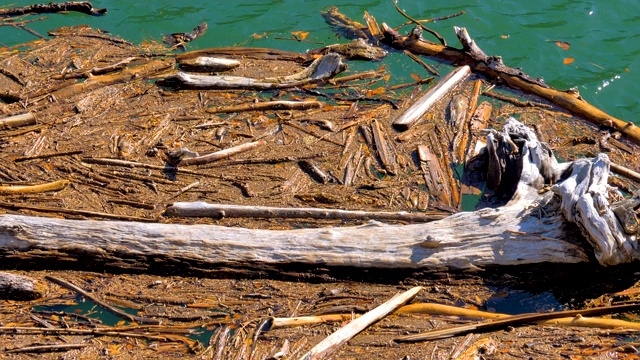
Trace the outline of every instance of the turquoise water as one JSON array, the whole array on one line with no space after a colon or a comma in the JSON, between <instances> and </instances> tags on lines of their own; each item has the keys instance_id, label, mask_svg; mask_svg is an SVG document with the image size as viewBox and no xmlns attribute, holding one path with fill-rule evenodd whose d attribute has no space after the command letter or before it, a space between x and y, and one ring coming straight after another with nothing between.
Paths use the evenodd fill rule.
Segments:
<instances>
[{"instance_id":1,"label":"turquoise water","mask_svg":"<svg viewBox=\"0 0 640 360\"><path fill-rule=\"evenodd\" d=\"M533 77L543 77L548 84L560 89L576 87L585 99L614 116L640 124L637 96L640 94L640 4L637 0L599 1L567 1L543 0L526 2L493 0L481 1L408 0L398 2L404 10L416 19L438 17L466 10L466 15L428 25L444 36L451 45L459 46L451 28L455 25L465 27L483 50L489 54L501 55L507 65L521 68ZM335 4L343 13L361 22L363 11L367 10L381 22L385 22L394 27L406 21L396 11L391 1L365 1L357 2L338 0L329 2L292 0L252 1L245 0L224 2L192 1L179 2L166 0L146 1L129 0L93 1L94 6L109 8L105 17L90 17L82 14L50 15L47 20L33 23L31 27L43 34L48 30L65 25L88 24L111 32L136 43L151 39L160 40L163 34L189 31L203 20L209 24L209 30L203 37L190 44L190 49L236 45L279 48L289 50L302 51L346 40L337 38L321 17L320 11ZM408 78L411 72L429 76L420 67L404 56L395 54L384 60L398 82ZM0 43L13 45L36 38L21 30L9 27L0 27ZM291 31L305 31L309 34L305 42L292 40ZM557 46L554 41L569 42L569 48L565 50ZM12 1L11 6L27 5L35 1ZM266 34L266 38L254 39L251 34ZM566 58L575 59L570 64L564 64Z\"/></svg>"}]
</instances>

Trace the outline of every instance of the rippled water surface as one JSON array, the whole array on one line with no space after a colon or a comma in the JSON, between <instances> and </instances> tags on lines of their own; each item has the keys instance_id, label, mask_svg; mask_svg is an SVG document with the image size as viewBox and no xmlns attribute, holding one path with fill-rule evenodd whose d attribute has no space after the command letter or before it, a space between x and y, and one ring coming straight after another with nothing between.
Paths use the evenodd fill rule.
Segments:
<instances>
[{"instance_id":1,"label":"rippled water surface","mask_svg":"<svg viewBox=\"0 0 640 360\"><path fill-rule=\"evenodd\" d=\"M488 54L501 55L507 65L521 68L531 76L544 78L548 84L561 89L576 87L585 99L614 116L640 124L638 98L640 94L640 2L636 0L600 1L510 1L490 0L480 1L408 0L399 2L400 7L416 19L439 17L465 10L466 14L456 18L429 24L429 26L444 36L451 45L458 46L452 29L454 25L466 27L481 48ZM93 2L94 6L109 8L105 17L90 17L81 14L49 15L48 19L32 24L32 28L43 34L48 30L65 25L90 24L135 42L153 39L159 40L163 34L189 31L202 21L208 22L209 30L205 35L190 45L190 49L208 47L236 45L270 47L299 51L347 40L338 38L325 23L319 12L334 4L345 14L361 22L364 9L381 21L394 27L406 21L395 9L391 1L354 1L337 0L332 2L291 0L269 1L168 1L111 0ZM415 72L427 76L421 68L402 55L396 54L384 60L398 82ZM14 28L0 26L0 42L5 45L12 45L34 39L32 35ZM303 43L291 39L291 31L306 31L310 34ZM30 4L34 1L13 1L12 6ZM568 42L568 50L557 46L555 41ZM267 35L257 39L253 34Z\"/></svg>"}]
</instances>

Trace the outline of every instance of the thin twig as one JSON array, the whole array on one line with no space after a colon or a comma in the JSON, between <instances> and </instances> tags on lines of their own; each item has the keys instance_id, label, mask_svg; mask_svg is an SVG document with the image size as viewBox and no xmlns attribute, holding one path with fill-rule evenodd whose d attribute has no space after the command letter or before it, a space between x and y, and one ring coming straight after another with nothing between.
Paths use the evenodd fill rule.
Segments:
<instances>
[{"instance_id":1,"label":"thin twig","mask_svg":"<svg viewBox=\"0 0 640 360\"><path fill-rule=\"evenodd\" d=\"M83 210L69 209L56 207L40 206L24 204L17 204L4 202L0 202L0 207L13 210L27 210L50 213L56 213L89 217L94 217L111 219L116 220L136 221L147 222L156 222L158 219L153 219L123 215L119 215Z\"/></svg>"},{"instance_id":2,"label":"thin twig","mask_svg":"<svg viewBox=\"0 0 640 360\"><path fill-rule=\"evenodd\" d=\"M404 50L404 54L410 57L412 60L416 62L422 66L429 72L433 75L438 76L440 76L440 73L432 66L426 63L419 58L419 57L407 50Z\"/></svg>"},{"instance_id":3,"label":"thin twig","mask_svg":"<svg viewBox=\"0 0 640 360\"><path fill-rule=\"evenodd\" d=\"M447 46L446 40L443 37L433 30L423 25L420 21L416 20L411 17L399 7L397 0L392 0L394 4L395 7L399 13L424 30L432 34L433 35L439 40L442 45Z\"/></svg>"},{"instance_id":4,"label":"thin twig","mask_svg":"<svg viewBox=\"0 0 640 360\"><path fill-rule=\"evenodd\" d=\"M36 159L44 159L53 157L66 156L81 154L85 151L83 150L73 150L69 151L65 151L53 153L42 154L30 156L24 156L16 157L13 162L19 162Z\"/></svg>"}]
</instances>

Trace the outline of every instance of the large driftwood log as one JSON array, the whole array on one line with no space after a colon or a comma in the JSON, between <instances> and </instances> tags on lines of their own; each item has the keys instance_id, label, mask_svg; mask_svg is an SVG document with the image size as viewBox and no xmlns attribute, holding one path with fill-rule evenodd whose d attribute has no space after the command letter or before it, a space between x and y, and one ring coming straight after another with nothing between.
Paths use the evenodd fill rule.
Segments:
<instances>
[{"instance_id":1,"label":"large driftwood log","mask_svg":"<svg viewBox=\"0 0 640 360\"><path fill-rule=\"evenodd\" d=\"M317 266L400 269L471 269L501 265L587 262L590 258L580 235L580 230L596 249L596 258L603 266L632 261L639 257L636 244L638 233L636 212L640 196L610 205L606 198L611 189L607 188L608 160L605 154L571 163L558 164L548 146L538 141L533 131L511 118L500 133L493 131L488 135L487 148L490 172L497 174L493 183L497 193L511 199L505 206L460 213L427 224L405 225L386 225L374 222L361 226L287 230L261 230L205 225L186 225L109 221L70 220L13 215L0 215L0 258L14 262L41 263L45 260L89 261L94 265L112 263L122 270L147 270L169 265L183 264L193 270L204 271L219 266L251 268L263 265L267 267L302 264ZM553 191L537 194L543 185L554 183Z\"/></svg>"}]
</instances>

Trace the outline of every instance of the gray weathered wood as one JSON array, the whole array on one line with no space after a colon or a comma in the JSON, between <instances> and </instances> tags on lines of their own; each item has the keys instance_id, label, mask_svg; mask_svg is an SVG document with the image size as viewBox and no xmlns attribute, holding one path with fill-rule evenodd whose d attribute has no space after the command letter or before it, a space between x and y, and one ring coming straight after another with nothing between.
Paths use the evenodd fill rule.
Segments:
<instances>
[{"instance_id":1,"label":"gray weathered wood","mask_svg":"<svg viewBox=\"0 0 640 360\"><path fill-rule=\"evenodd\" d=\"M470 67L466 65L457 68L446 76L433 87L428 90L411 106L393 121L393 126L397 129L403 131L408 129L424 116L434 104L467 78L470 74Z\"/></svg>"},{"instance_id":2,"label":"gray weathered wood","mask_svg":"<svg viewBox=\"0 0 640 360\"><path fill-rule=\"evenodd\" d=\"M34 300L44 296L47 290L47 286L36 280L25 276L4 272L0 272L0 299L7 300Z\"/></svg>"}]
</instances>

